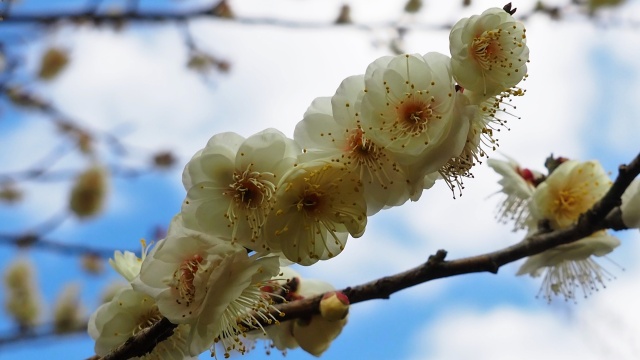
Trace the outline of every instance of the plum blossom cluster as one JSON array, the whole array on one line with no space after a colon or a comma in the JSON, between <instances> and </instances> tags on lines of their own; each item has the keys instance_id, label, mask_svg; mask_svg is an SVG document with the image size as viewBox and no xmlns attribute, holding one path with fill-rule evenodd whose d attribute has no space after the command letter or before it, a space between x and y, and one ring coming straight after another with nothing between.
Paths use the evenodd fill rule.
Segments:
<instances>
[{"instance_id":1,"label":"plum blossom cluster","mask_svg":"<svg viewBox=\"0 0 640 360\"><path fill-rule=\"evenodd\" d=\"M498 217L504 221L514 220L515 229L526 229L529 235L536 233L543 227L553 230L565 229L575 224L581 214L588 210L606 194L612 183L607 173L597 161L580 162L561 157L556 158L552 156L546 160L547 174L524 168L512 159L503 160L489 159L488 164L503 177L499 182L505 197L499 208ZM621 243L618 239L603 230L571 243L558 246L528 258L518 271L518 275L528 274L534 277L543 276L540 294L550 302L554 296L562 296L566 300L575 301L579 290L585 297L601 287L606 287L604 282L613 276L595 260L612 252ZM639 201L631 198L637 197L636 187L632 185L623 198L623 219L628 227L637 227Z\"/></svg>"},{"instance_id":2,"label":"plum blossom cluster","mask_svg":"<svg viewBox=\"0 0 640 360\"><path fill-rule=\"evenodd\" d=\"M340 255L350 238L363 236L369 217L382 210L420 199L422 192L441 179L455 194L462 191L464 178L472 177L472 168L497 147L496 132L504 127L511 97L525 94L517 85L527 76L528 51L524 26L513 18L511 9L492 8L481 14L460 20L450 32L450 56L434 52L381 57L370 64L362 74L346 78L331 97L315 98L295 128L293 140L276 129L267 129L246 138L230 132L215 135L185 166L182 179L187 194L179 214L174 217L166 236L140 258L130 253L117 253L111 265L131 283L92 315L89 332L96 341L96 352L101 356L162 317L178 325L172 336L146 356L166 358L190 358L208 350L230 356L232 352L247 353L251 339L262 338L280 350L300 348L319 357L345 326L349 299L338 293L326 296L320 307L320 315L279 324L274 304L334 291L329 284L302 279L282 265L294 263L306 266Z\"/></svg>"}]
</instances>

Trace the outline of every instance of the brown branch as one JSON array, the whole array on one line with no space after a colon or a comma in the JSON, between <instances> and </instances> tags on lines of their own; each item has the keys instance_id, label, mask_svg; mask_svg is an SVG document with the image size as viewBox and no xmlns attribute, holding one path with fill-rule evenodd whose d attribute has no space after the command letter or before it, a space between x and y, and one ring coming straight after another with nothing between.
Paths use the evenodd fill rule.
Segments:
<instances>
[{"instance_id":1,"label":"brown branch","mask_svg":"<svg viewBox=\"0 0 640 360\"><path fill-rule=\"evenodd\" d=\"M44 340L59 336L75 335L86 334L87 328L86 321L63 332L56 331L53 324L38 326L38 328L31 328L24 331L17 331L13 334L0 336L0 347L7 346L26 341L35 341Z\"/></svg>"},{"instance_id":2,"label":"brown branch","mask_svg":"<svg viewBox=\"0 0 640 360\"><path fill-rule=\"evenodd\" d=\"M168 10L140 9L138 0L129 0L126 8L120 12L106 12L100 11L97 5L71 10L58 11L54 10L35 12L3 12L3 18L0 24L25 24L50 25L63 22L80 23L108 24L119 25L125 22L139 23L183 22L193 19L202 18L221 19L247 25L264 25L288 28L302 28L311 29L344 26L367 31L376 28L397 28L421 30L447 30L453 27L453 23L432 24L416 23L402 24L397 21L392 21L364 24L366 23L341 23L334 20L313 22L284 19L272 17L247 17L231 15L221 10L230 8L225 0L221 0L207 5L191 8ZM585 10L583 5L569 2L562 6L550 6L541 2L527 13L519 11L515 14L516 18L523 21L538 13L546 15L555 20L561 19L564 13L569 13L573 10L580 12Z\"/></svg>"},{"instance_id":3,"label":"brown branch","mask_svg":"<svg viewBox=\"0 0 640 360\"><path fill-rule=\"evenodd\" d=\"M394 275L385 277L360 285L340 290L348 297L351 304L377 299L387 299L394 293L431 280L471 273L484 272L497 273L501 266L529 256L537 254L557 246L579 240L597 231L609 228L613 225L620 225L621 221L615 217L620 214L619 209L622 194L640 172L640 153L630 163L619 167L619 174L609 190L600 201L580 217L577 223L570 228L529 236L519 243L500 250L476 256L446 261L446 251L438 250L436 254L429 257L427 262L410 270ZM131 338L124 344L101 359L113 360L126 359L136 356L140 356L152 350L159 341L158 335L168 337L176 326L164 318L146 331ZM274 306L270 314L282 321L290 320L319 313L319 305L322 294L312 298L308 298Z\"/></svg>"},{"instance_id":4,"label":"brown branch","mask_svg":"<svg viewBox=\"0 0 640 360\"><path fill-rule=\"evenodd\" d=\"M97 24L109 23L114 24L120 24L124 22L149 23L176 22L184 22L192 19L203 18L222 19L246 25L265 25L289 28L329 28L339 26L345 26L368 30L383 27L398 27L397 22L384 22L373 24L336 24L333 20L318 22L301 21L264 17L244 17L238 16L230 17L219 12L219 6L226 1L223 0L210 5L184 10L151 10L129 9L119 13L100 12L95 9L85 9L42 12L13 12L5 15L1 24L32 24L49 25L61 22L84 23L91 22ZM437 25L415 24L422 29L436 30L441 29L449 29L453 24Z\"/></svg>"},{"instance_id":5,"label":"brown branch","mask_svg":"<svg viewBox=\"0 0 640 360\"><path fill-rule=\"evenodd\" d=\"M4 234L0 233L0 244L15 246L19 248L28 248L33 247L72 256L81 255L86 255L97 256L105 259L113 257L114 249L101 248L77 244L66 243L45 238L35 233L11 234Z\"/></svg>"}]
</instances>

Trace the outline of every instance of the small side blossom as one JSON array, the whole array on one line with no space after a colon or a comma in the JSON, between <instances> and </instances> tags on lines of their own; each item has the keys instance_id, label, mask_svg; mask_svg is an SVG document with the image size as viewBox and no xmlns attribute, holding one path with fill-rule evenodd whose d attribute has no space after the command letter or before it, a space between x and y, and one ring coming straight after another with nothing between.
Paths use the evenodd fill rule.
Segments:
<instances>
[{"instance_id":1,"label":"small side blossom","mask_svg":"<svg viewBox=\"0 0 640 360\"><path fill-rule=\"evenodd\" d=\"M529 206L530 213L527 223L530 227L529 233L536 233L538 221L545 220L552 229L564 229L576 223L580 215L592 207L610 188L611 182L601 165L595 161L581 162L560 158L556 159L550 158L547 162L547 167L552 169L550 175L536 187L530 197ZM562 296L567 300L575 300L577 288L581 289L585 297L593 291L605 286L603 281L609 278L609 273L600 266L593 258L603 256L609 253L620 244L619 240L603 231L599 231L589 236L571 243L558 246L528 258L519 270L518 275L529 274L533 277L545 274L540 292L549 302L553 296Z\"/></svg>"},{"instance_id":2,"label":"small side blossom","mask_svg":"<svg viewBox=\"0 0 640 360\"><path fill-rule=\"evenodd\" d=\"M278 186L275 204L267 220L266 233L267 244L272 251L281 251L288 260L304 265L310 265L318 261L331 258L342 252L346 243L348 234L354 237L359 237L364 233L367 221L366 211L367 207L358 175L350 171L340 164L323 160L317 160L300 164L284 175Z\"/></svg>"},{"instance_id":3,"label":"small side blossom","mask_svg":"<svg viewBox=\"0 0 640 360\"><path fill-rule=\"evenodd\" d=\"M553 229L562 229L574 224L580 215L592 207L608 190L612 183L606 172L597 161L580 162L573 160L569 160L560 164L534 191L530 204L530 211L534 220L548 220Z\"/></svg>"},{"instance_id":4,"label":"small side blossom","mask_svg":"<svg viewBox=\"0 0 640 360\"><path fill-rule=\"evenodd\" d=\"M238 336L257 326L258 318L268 321L272 320L266 313L270 307L269 299L265 298L260 289L262 283L267 281L278 272L279 266L278 258L274 256L258 258L258 255L249 256L244 248L229 242L193 233L186 235L169 237L160 241L143 263L139 276L132 284L135 289L153 297L157 304L159 311L173 323L190 325L190 330L186 339L190 355L194 356L208 349L215 353L215 342L222 342L226 354L233 348L241 352L247 351L241 345ZM168 231L174 234L178 231Z\"/></svg>"},{"instance_id":5,"label":"small side blossom","mask_svg":"<svg viewBox=\"0 0 640 360\"><path fill-rule=\"evenodd\" d=\"M532 277L545 276L539 293L550 302L554 296L562 296L567 300L575 301L577 289L581 289L585 297L601 287L606 287L604 281L610 277L608 272L599 265L593 258L604 256L620 245L620 241L603 230L575 242L558 246L536 255L529 257L519 270L516 275L530 274Z\"/></svg>"},{"instance_id":6,"label":"small side blossom","mask_svg":"<svg viewBox=\"0 0 640 360\"><path fill-rule=\"evenodd\" d=\"M183 180L188 192L181 211L186 226L198 230L230 240L256 251L268 251L262 237L262 228L275 201L276 186L282 175L293 166L301 149L296 143L275 129L267 129L246 139L230 133L213 136L203 150L188 163L183 174Z\"/></svg>"},{"instance_id":7,"label":"small side blossom","mask_svg":"<svg viewBox=\"0 0 640 360\"><path fill-rule=\"evenodd\" d=\"M513 18L509 12L499 8L491 8L481 14L462 19L453 26L450 35L450 50L452 59L451 63L454 77L460 86L488 97L494 96L515 86L526 76L529 56L524 25Z\"/></svg>"},{"instance_id":8,"label":"small side blossom","mask_svg":"<svg viewBox=\"0 0 640 360\"><path fill-rule=\"evenodd\" d=\"M529 202L538 182L544 178L542 174L534 170L523 168L512 158L505 156L506 160L488 159L487 164L502 177L498 182L502 187L501 193L504 194L504 199L499 205L497 215L498 220L504 223L511 220L514 220L514 230L525 228L525 222L529 215Z\"/></svg>"},{"instance_id":9,"label":"small side blossom","mask_svg":"<svg viewBox=\"0 0 640 360\"><path fill-rule=\"evenodd\" d=\"M91 315L88 325L88 333L95 341L95 354L103 356L124 343L131 337L161 320L163 316L160 312L153 298L143 293L134 291L129 285L117 292L112 300L102 305ZM151 352L141 357L134 358L139 360L162 359L178 360L187 359L197 359L197 357L188 355L188 349L186 340L190 325L178 325L169 338L157 344Z\"/></svg>"}]
</instances>

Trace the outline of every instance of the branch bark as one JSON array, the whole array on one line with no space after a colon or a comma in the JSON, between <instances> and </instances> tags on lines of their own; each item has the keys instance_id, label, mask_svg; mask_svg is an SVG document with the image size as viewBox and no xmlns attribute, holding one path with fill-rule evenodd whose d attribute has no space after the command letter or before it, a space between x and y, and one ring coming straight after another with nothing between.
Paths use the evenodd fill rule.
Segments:
<instances>
[{"instance_id":1,"label":"branch bark","mask_svg":"<svg viewBox=\"0 0 640 360\"><path fill-rule=\"evenodd\" d=\"M605 196L589 210L581 215L577 223L570 228L532 235L517 244L490 253L448 261L444 259L447 254L445 250L439 250L422 265L398 274L377 279L361 285L346 288L341 290L349 299L351 304L377 299L388 299L394 293L432 280L470 273L484 272L497 273L501 266L529 256L537 254L557 246L579 240L601 230L611 228L626 229L621 221L619 207L623 193L640 172L640 153L629 164L620 166L618 176ZM163 317L161 321L135 336L103 358L110 360L122 360L142 355L152 350L156 343L169 336L176 326ZM322 294L312 298L308 298L274 306L271 314L282 322L319 313L319 305ZM266 323L262 326L270 326Z\"/></svg>"}]
</instances>

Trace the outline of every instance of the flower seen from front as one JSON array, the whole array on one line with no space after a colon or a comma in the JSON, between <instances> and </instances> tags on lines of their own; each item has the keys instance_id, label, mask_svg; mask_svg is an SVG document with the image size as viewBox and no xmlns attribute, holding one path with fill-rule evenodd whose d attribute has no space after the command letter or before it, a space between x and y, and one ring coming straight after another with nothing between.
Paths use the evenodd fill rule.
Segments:
<instances>
[{"instance_id":1,"label":"flower seen from front","mask_svg":"<svg viewBox=\"0 0 640 360\"><path fill-rule=\"evenodd\" d=\"M183 220L186 226L236 242L255 251L269 251L262 237L262 229L275 200L276 186L281 177L296 161L300 150L297 144L275 129L267 129L245 139L234 133L219 134L211 138L207 146L190 161L185 168L183 179L188 192L182 207Z\"/></svg>"},{"instance_id":2,"label":"flower seen from front","mask_svg":"<svg viewBox=\"0 0 640 360\"><path fill-rule=\"evenodd\" d=\"M281 251L287 259L303 265L309 265L321 260L332 258L342 252L346 243L348 234L354 237L359 237L364 233L367 220L366 211L367 207L358 175L348 170L344 165L326 160L317 160L300 164L287 173L279 184L274 207L269 216L266 227L267 243L271 249Z\"/></svg>"},{"instance_id":3,"label":"flower seen from front","mask_svg":"<svg viewBox=\"0 0 640 360\"><path fill-rule=\"evenodd\" d=\"M300 158L301 162L319 159L326 159L342 164L350 171L359 174L367 203L367 215L371 216L386 206L397 206L409 199L408 179L403 166L398 163L392 153L368 137L360 126L360 99L364 93L364 76L353 76L344 80L332 98L316 98L294 130L294 138L303 148L304 153Z\"/></svg>"}]
</instances>

